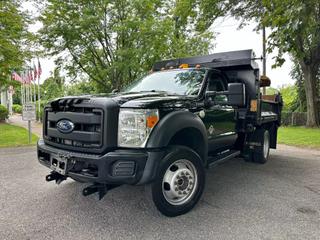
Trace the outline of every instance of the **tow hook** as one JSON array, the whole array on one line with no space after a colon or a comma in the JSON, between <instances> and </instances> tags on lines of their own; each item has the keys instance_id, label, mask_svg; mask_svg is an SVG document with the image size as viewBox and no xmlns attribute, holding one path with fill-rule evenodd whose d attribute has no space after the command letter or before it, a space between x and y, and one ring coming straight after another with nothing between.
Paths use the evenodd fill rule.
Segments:
<instances>
[{"instance_id":1,"label":"tow hook","mask_svg":"<svg viewBox=\"0 0 320 240\"><path fill-rule=\"evenodd\" d=\"M50 174L45 177L46 181L54 181L55 179L56 183L56 184L60 184L63 181L67 179L67 177L60 174L56 172L52 171Z\"/></svg>"},{"instance_id":2,"label":"tow hook","mask_svg":"<svg viewBox=\"0 0 320 240\"><path fill-rule=\"evenodd\" d=\"M89 186L85 188L84 188L82 192L83 196L88 196L97 192L98 192L99 197L99 201L100 200L105 196L108 191L121 185L113 184L104 184L96 183L94 184Z\"/></svg>"}]
</instances>

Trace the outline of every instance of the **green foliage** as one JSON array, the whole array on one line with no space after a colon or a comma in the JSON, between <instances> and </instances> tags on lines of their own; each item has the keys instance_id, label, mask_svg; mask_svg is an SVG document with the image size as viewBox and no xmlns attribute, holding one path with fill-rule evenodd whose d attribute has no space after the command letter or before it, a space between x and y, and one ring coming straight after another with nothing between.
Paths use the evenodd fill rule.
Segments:
<instances>
[{"instance_id":1,"label":"green foliage","mask_svg":"<svg viewBox=\"0 0 320 240\"><path fill-rule=\"evenodd\" d=\"M271 29L271 33L268 38L268 45L269 52L273 51L276 47L278 50L275 66L280 66L284 63L283 54L285 53L289 53L300 67L303 74L304 85L307 107L307 126L320 126L319 102L316 100L319 96L319 81L317 77L320 67L320 2L317 0L308 0L304 1L296 0L276 0L270 1L264 0L263 3L265 9L262 20L262 24L269 27Z\"/></svg>"},{"instance_id":2,"label":"green foliage","mask_svg":"<svg viewBox=\"0 0 320 240\"><path fill-rule=\"evenodd\" d=\"M269 87L267 88L266 89L266 94L269 95L273 95L278 93L280 91L278 89L270 87Z\"/></svg>"},{"instance_id":3,"label":"green foliage","mask_svg":"<svg viewBox=\"0 0 320 240\"><path fill-rule=\"evenodd\" d=\"M73 83L67 86L66 95L71 96L81 95L92 94L96 93L96 90L94 86L88 81L81 81L79 82Z\"/></svg>"},{"instance_id":4,"label":"green foliage","mask_svg":"<svg viewBox=\"0 0 320 240\"><path fill-rule=\"evenodd\" d=\"M7 108L2 105L0 105L0 121L2 121L8 118L8 116L9 112L8 112Z\"/></svg>"},{"instance_id":5,"label":"green foliage","mask_svg":"<svg viewBox=\"0 0 320 240\"><path fill-rule=\"evenodd\" d=\"M307 114L308 118L307 123L308 126L319 126L320 122L319 105L317 98L319 98L319 81L316 76L319 74L320 66L320 0L263 0L259 1L251 0L246 0L242 1L232 0L228 1L220 0L219 2L223 7L225 13L230 13L234 16L242 20L240 26L254 19L257 23L257 29L264 27L268 27L271 32L268 37L268 51L272 52L277 49L277 55L275 59L274 67L281 66L285 60L283 57L285 53L289 53L300 67L303 73L304 85L306 96ZM210 2L210 0L201 0L205 2Z\"/></svg>"},{"instance_id":6,"label":"green foliage","mask_svg":"<svg viewBox=\"0 0 320 240\"><path fill-rule=\"evenodd\" d=\"M12 69L13 70L19 70L22 66L26 57L30 54L29 49L30 41L32 38L32 34L28 32L27 26L30 20L26 14L22 13L19 7L21 2L17 0L4 0L0 2L0 41L1 45L0 50L0 85L6 85L10 79Z\"/></svg>"},{"instance_id":7,"label":"green foliage","mask_svg":"<svg viewBox=\"0 0 320 240\"><path fill-rule=\"evenodd\" d=\"M307 111L307 107L306 94L304 86L304 79L302 70L298 62L296 61L294 61L293 68L292 68L290 73L291 77L295 80L295 84L297 91L298 96L296 100L297 104L298 111L302 112L306 112ZM318 75L318 81L320 84L320 79Z\"/></svg>"},{"instance_id":8,"label":"green foliage","mask_svg":"<svg viewBox=\"0 0 320 240\"><path fill-rule=\"evenodd\" d=\"M98 91L108 92L114 89L118 89L139 77L145 72L149 70L154 62L161 59L191 55L204 54L208 52L212 35L207 31L198 31L194 23L197 18L192 2L186 1L134 0L111 1L107 0L81 1L77 0L63 1L57 0L49 0L40 17L43 27L40 32L41 42L51 56L58 56L57 64L63 67L72 78L80 78L85 73L94 84Z\"/></svg>"},{"instance_id":9,"label":"green foliage","mask_svg":"<svg viewBox=\"0 0 320 240\"><path fill-rule=\"evenodd\" d=\"M282 96L284 102L283 111L287 111L291 112L296 110L298 106L297 107L298 96L297 87L294 85L288 85L280 88L279 90Z\"/></svg>"},{"instance_id":10,"label":"green foliage","mask_svg":"<svg viewBox=\"0 0 320 240\"><path fill-rule=\"evenodd\" d=\"M17 126L7 124L3 123L0 123L0 147L16 147L25 145L29 145L28 140L28 132L25 128ZM31 145L35 145L38 139L38 137L33 134L32 135L32 140Z\"/></svg>"},{"instance_id":11,"label":"green foliage","mask_svg":"<svg viewBox=\"0 0 320 240\"><path fill-rule=\"evenodd\" d=\"M320 17L320 2L317 0L308 0L304 1L296 0L272 0L274 1L264 0L263 5L265 9L262 20L262 24L271 28L271 33L268 39L269 49L270 53L274 48L278 48L277 65L282 65L283 61L283 53L290 53L294 58L304 62L316 60L317 59L312 59L315 51L320 49L320 27L319 23ZM316 61L320 63L320 60Z\"/></svg>"},{"instance_id":12,"label":"green foliage","mask_svg":"<svg viewBox=\"0 0 320 240\"><path fill-rule=\"evenodd\" d=\"M22 106L18 104L13 104L12 109L14 113L18 113L21 114L22 112Z\"/></svg>"},{"instance_id":13,"label":"green foliage","mask_svg":"<svg viewBox=\"0 0 320 240\"><path fill-rule=\"evenodd\" d=\"M13 104L21 104L21 86L20 82L15 81L14 89L13 100Z\"/></svg>"},{"instance_id":14,"label":"green foliage","mask_svg":"<svg viewBox=\"0 0 320 240\"><path fill-rule=\"evenodd\" d=\"M65 89L65 81L63 77L61 77L58 69L55 69L52 76L46 79L44 82L41 86L41 99L44 100L48 101L65 95L64 93Z\"/></svg>"}]
</instances>

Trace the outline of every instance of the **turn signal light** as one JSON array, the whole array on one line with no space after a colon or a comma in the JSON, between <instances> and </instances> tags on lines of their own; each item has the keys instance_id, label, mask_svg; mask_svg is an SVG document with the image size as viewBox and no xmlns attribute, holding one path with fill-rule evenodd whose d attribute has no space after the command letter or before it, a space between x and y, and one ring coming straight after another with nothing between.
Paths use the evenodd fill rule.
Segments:
<instances>
[{"instance_id":1,"label":"turn signal light","mask_svg":"<svg viewBox=\"0 0 320 240\"><path fill-rule=\"evenodd\" d=\"M146 120L147 124L148 129L149 128L153 128L155 126L159 119L158 120L158 116L154 115L150 115L152 116L148 116Z\"/></svg>"},{"instance_id":2,"label":"turn signal light","mask_svg":"<svg viewBox=\"0 0 320 240\"><path fill-rule=\"evenodd\" d=\"M257 112L257 100L251 100L250 105L250 111L253 112Z\"/></svg>"}]
</instances>

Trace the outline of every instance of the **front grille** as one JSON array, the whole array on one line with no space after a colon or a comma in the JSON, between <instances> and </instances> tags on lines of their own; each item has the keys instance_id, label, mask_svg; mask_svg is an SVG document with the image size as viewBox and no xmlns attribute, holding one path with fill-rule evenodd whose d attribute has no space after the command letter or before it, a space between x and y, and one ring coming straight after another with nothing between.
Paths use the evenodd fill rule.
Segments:
<instances>
[{"instance_id":1,"label":"front grille","mask_svg":"<svg viewBox=\"0 0 320 240\"><path fill-rule=\"evenodd\" d=\"M104 113L102 109L92 107L84 106L78 106L71 105L67 106L60 107L56 109L50 108L45 108L45 125L44 138L46 142L62 148L67 148L69 147L81 149L100 149L103 145L103 118ZM57 123L61 120L68 120L74 123L74 130L70 133L61 133L57 128Z\"/></svg>"}]
</instances>

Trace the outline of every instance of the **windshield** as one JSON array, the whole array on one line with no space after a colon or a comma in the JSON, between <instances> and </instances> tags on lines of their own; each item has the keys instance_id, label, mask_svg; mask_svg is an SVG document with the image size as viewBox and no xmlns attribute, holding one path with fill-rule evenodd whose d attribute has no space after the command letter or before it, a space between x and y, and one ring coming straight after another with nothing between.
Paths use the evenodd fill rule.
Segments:
<instances>
[{"instance_id":1,"label":"windshield","mask_svg":"<svg viewBox=\"0 0 320 240\"><path fill-rule=\"evenodd\" d=\"M202 69L177 69L175 70L169 70L156 72L149 75L135 82L130 86L123 91L126 92L130 92L153 91L163 91L174 94L183 95L197 95L201 87L202 81L204 77L206 70Z\"/></svg>"}]
</instances>

